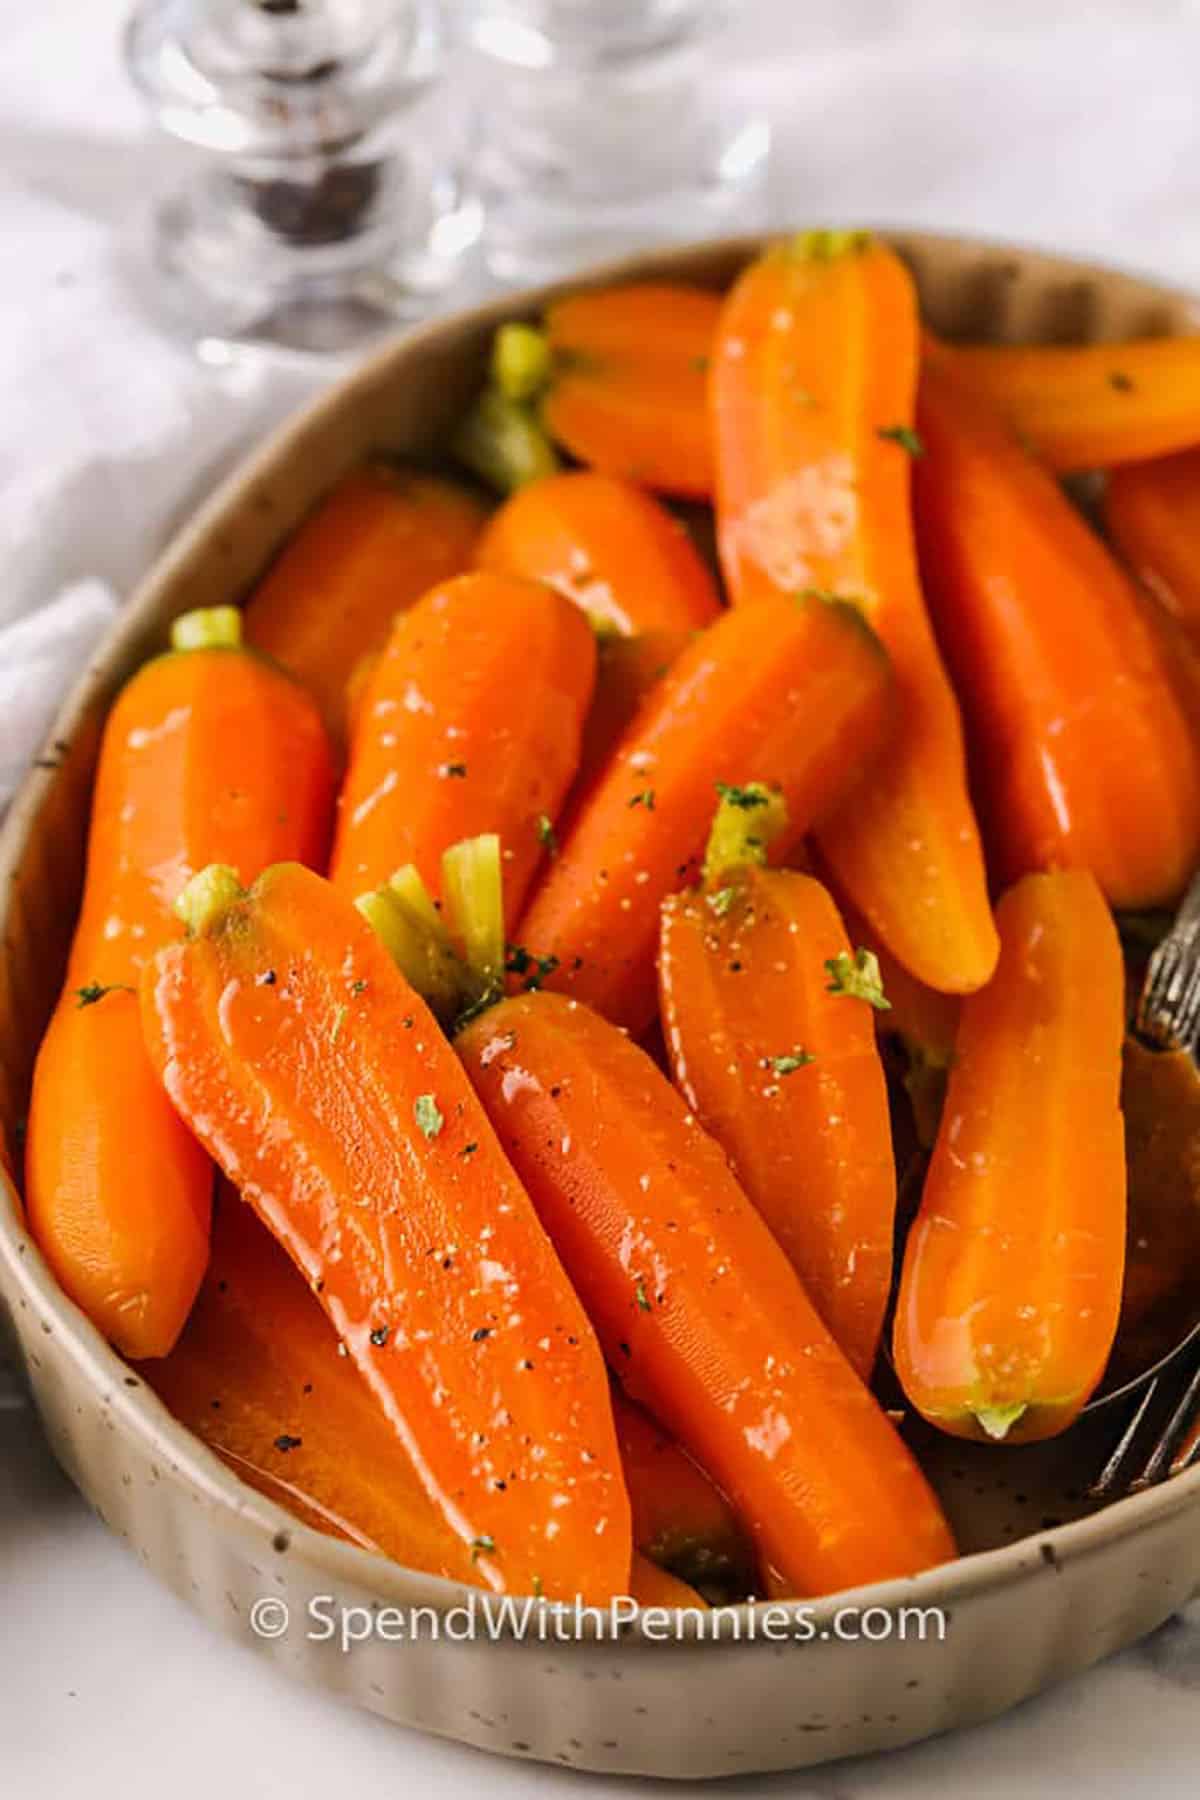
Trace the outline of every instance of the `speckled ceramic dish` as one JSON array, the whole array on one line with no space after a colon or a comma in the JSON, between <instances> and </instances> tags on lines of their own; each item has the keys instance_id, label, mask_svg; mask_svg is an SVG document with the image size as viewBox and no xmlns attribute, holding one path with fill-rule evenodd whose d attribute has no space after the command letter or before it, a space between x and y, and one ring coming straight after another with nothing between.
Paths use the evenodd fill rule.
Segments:
<instances>
[{"instance_id":1,"label":"speckled ceramic dish","mask_svg":"<svg viewBox=\"0 0 1200 1800\"><path fill-rule=\"evenodd\" d=\"M922 1450L967 1554L954 1565L848 1597L881 1610L837 1627L843 1595L795 1615L796 1636L785 1642L748 1638L748 1608L730 1609L722 1641L649 1642L635 1625L617 1638L452 1640L429 1625L420 1643L368 1641L344 1655L306 1610L316 1595L364 1608L428 1606L441 1618L465 1592L310 1530L246 1487L176 1422L58 1289L24 1229L17 1190L6 1177L0 1197L0 1287L53 1448L96 1511L158 1576L216 1626L259 1646L284 1669L399 1722L497 1751L591 1769L692 1778L806 1765L854 1752L882 1750L991 1715L1138 1639L1200 1590L1200 1467L1166 1485L1091 1513L1081 1494L1113 1427L1104 1415L1058 1444L1000 1450L943 1440ZM544 305L542 292L451 318L392 343L281 431L216 493L150 574L62 711L0 837L0 1124L13 1168L33 1056L58 988L80 886L86 815L100 722L113 693L185 608L239 600L299 518L345 469L373 449L425 455L439 446L477 384L497 321ZM981 338L1091 340L1198 328L1198 310L1188 299L1136 278L1046 256L949 239L907 236L897 243L916 271L926 314L941 331ZM743 241L642 258L618 273L724 284L755 246ZM291 1627L271 1638L253 1638L250 1609L265 1595L290 1607ZM911 1615L902 1626L897 1608L943 1608L944 1631Z\"/></svg>"}]
</instances>

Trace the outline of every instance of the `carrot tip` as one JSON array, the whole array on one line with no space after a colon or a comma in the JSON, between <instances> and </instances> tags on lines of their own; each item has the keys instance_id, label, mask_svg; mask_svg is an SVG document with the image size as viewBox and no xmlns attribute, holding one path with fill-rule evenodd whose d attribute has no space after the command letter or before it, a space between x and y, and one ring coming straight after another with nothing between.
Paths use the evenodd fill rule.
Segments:
<instances>
[{"instance_id":1,"label":"carrot tip","mask_svg":"<svg viewBox=\"0 0 1200 1800\"><path fill-rule=\"evenodd\" d=\"M458 429L451 447L459 460L488 485L503 494L510 494L528 483L558 471L558 456L527 403L518 402L495 387L487 387Z\"/></svg>"},{"instance_id":2,"label":"carrot tip","mask_svg":"<svg viewBox=\"0 0 1200 1800\"><path fill-rule=\"evenodd\" d=\"M506 398L515 402L529 401L537 397L548 384L551 371L552 353L547 335L538 328L519 322L510 322L500 327L495 334L492 353L491 372L495 385Z\"/></svg>"},{"instance_id":3,"label":"carrot tip","mask_svg":"<svg viewBox=\"0 0 1200 1800\"><path fill-rule=\"evenodd\" d=\"M438 1017L444 1020L454 1016L461 1002L465 972L425 885L414 865L406 865L381 887L354 900L355 907L371 927L406 980L424 998Z\"/></svg>"},{"instance_id":4,"label":"carrot tip","mask_svg":"<svg viewBox=\"0 0 1200 1800\"><path fill-rule=\"evenodd\" d=\"M824 263L830 263L846 255L862 253L873 244L873 235L869 231L850 230L813 229L796 234L784 246L787 255L794 260Z\"/></svg>"},{"instance_id":5,"label":"carrot tip","mask_svg":"<svg viewBox=\"0 0 1200 1800\"><path fill-rule=\"evenodd\" d=\"M235 649L240 648L243 640L241 611L231 605L218 607L195 609L180 616L172 625L170 637L171 647L176 651L222 648Z\"/></svg>"},{"instance_id":6,"label":"carrot tip","mask_svg":"<svg viewBox=\"0 0 1200 1800\"><path fill-rule=\"evenodd\" d=\"M973 1415L990 1440L997 1442L1004 1441L1011 1429L1028 1410L1027 1403L1014 1403L1007 1406L977 1409Z\"/></svg>"},{"instance_id":7,"label":"carrot tip","mask_svg":"<svg viewBox=\"0 0 1200 1800\"><path fill-rule=\"evenodd\" d=\"M467 965L481 994L497 991L502 981L505 956L503 893L500 838L495 832L460 841L446 849L442 858L443 887L451 922L465 953Z\"/></svg>"},{"instance_id":8,"label":"carrot tip","mask_svg":"<svg viewBox=\"0 0 1200 1800\"><path fill-rule=\"evenodd\" d=\"M174 911L192 935L213 931L222 921L234 905L246 896L236 871L227 865L213 863L193 875L174 903Z\"/></svg>"}]
</instances>

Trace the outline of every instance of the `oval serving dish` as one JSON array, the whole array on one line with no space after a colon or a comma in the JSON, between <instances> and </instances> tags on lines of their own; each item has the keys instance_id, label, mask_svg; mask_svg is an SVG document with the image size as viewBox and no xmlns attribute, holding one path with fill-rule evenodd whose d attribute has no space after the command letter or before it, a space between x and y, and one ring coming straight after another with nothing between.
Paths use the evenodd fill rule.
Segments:
<instances>
[{"instance_id":1,"label":"oval serving dish","mask_svg":"<svg viewBox=\"0 0 1200 1800\"><path fill-rule=\"evenodd\" d=\"M787 1609L788 1637L751 1635L751 1608L727 1608L720 1626L655 1643L632 1625L617 1637L483 1634L468 1642L447 1613L471 1593L313 1531L244 1485L173 1418L60 1291L24 1230L14 1171L34 1052L58 990L79 894L89 795L101 720L116 690L185 609L239 601L293 527L346 469L374 449L427 458L443 444L479 383L496 324L544 308L546 289L443 320L391 343L288 425L221 487L152 570L66 704L0 835L0 1324L8 1313L53 1450L98 1513L165 1583L215 1626L257 1646L286 1671L401 1723L503 1753L595 1770L691 1779L794 1767L896 1746L995 1714L1144 1636L1200 1590L1200 1469L1098 1511L1082 1495L1113 1434L1104 1411L1057 1442L1001 1451L947 1439L922 1438L920 1450L966 1553L959 1562L914 1578ZM946 237L892 237L915 271L925 317L943 334L997 341L1092 341L1198 329L1200 309L1186 297L1139 279L1063 259ZM619 278L666 278L723 286L758 245L748 240L642 257L565 283L571 290ZM420 1643L365 1641L344 1655L307 1610L318 1595L339 1606L431 1608ZM253 1637L249 1611L262 1595L287 1602L292 1626L272 1642ZM849 1605L874 1609L861 1620L838 1615Z\"/></svg>"}]
</instances>

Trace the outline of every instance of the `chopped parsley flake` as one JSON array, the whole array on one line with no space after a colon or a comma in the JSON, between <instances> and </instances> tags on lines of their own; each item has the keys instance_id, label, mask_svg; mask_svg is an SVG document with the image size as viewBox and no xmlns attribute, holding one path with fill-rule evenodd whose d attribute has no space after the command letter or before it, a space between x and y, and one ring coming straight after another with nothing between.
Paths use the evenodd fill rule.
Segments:
<instances>
[{"instance_id":1,"label":"chopped parsley flake","mask_svg":"<svg viewBox=\"0 0 1200 1800\"><path fill-rule=\"evenodd\" d=\"M711 911L718 917L722 917L728 912L734 901L737 890L735 885L727 885L707 895L707 903Z\"/></svg>"},{"instance_id":2,"label":"chopped parsley flake","mask_svg":"<svg viewBox=\"0 0 1200 1800\"><path fill-rule=\"evenodd\" d=\"M642 1310L647 1312L651 1311L651 1304L646 1291L644 1282L639 1278L635 1288L635 1296L638 1307Z\"/></svg>"},{"instance_id":3,"label":"chopped parsley flake","mask_svg":"<svg viewBox=\"0 0 1200 1800\"><path fill-rule=\"evenodd\" d=\"M471 1562L476 1562L481 1554L494 1552L496 1548L495 1541L491 1534L484 1534L471 1540Z\"/></svg>"},{"instance_id":4,"label":"chopped parsley flake","mask_svg":"<svg viewBox=\"0 0 1200 1800\"><path fill-rule=\"evenodd\" d=\"M816 1059L814 1055L799 1045L793 1052L775 1056L766 1056L763 1064L778 1076L786 1076L813 1063Z\"/></svg>"},{"instance_id":5,"label":"chopped parsley flake","mask_svg":"<svg viewBox=\"0 0 1200 1800\"><path fill-rule=\"evenodd\" d=\"M906 424L879 428L877 434L879 438L896 443L914 458L921 458L925 453L924 445L918 433Z\"/></svg>"},{"instance_id":6,"label":"chopped parsley flake","mask_svg":"<svg viewBox=\"0 0 1200 1800\"><path fill-rule=\"evenodd\" d=\"M286 1453L301 1446L303 1440L298 1436L293 1436L282 1432L274 1441L274 1447L282 1453Z\"/></svg>"},{"instance_id":7,"label":"chopped parsley flake","mask_svg":"<svg viewBox=\"0 0 1200 1800\"><path fill-rule=\"evenodd\" d=\"M520 944L507 946L505 960L506 972L526 977L524 984L526 991L535 991L540 988L544 980L558 968L559 960L555 955L539 956Z\"/></svg>"},{"instance_id":8,"label":"chopped parsley flake","mask_svg":"<svg viewBox=\"0 0 1200 1800\"><path fill-rule=\"evenodd\" d=\"M743 810L751 810L768 805L771 797L769 791L761 784L742 786L732 785L718 782L715 787L721 799L731 806Z\"/></svg>"},{"instance_id":9,"label":"chopped parsley flake","mask_svg":"<svg viewBox=\"0 0 1200 1800\"><path fill-rule=\"evenodd\" d=\"M558 841L552 821L546 813L540 813L535 823L535 829L538 840L545 849L550 857L556 856L558 849Z\"/></svg>"},{"instance_id":10,"label":"chopped parsley flake","mask_svg":"<svg viewBox=\"0 0 1200 1800\"><path fill-rule=\"evenodd\" d=\"M836 995L857 998L865 1001L877 1010L891 1010L891 1004L885 997L877 955L860 946L852 955L846 952L826 961L825 968L830 977L826 992Z\"/></svg>"},{"instance_id":11,"label":"chopped parsley flake","mask_svg":"<svg viewBox=\"0 0 1200 1800\"><path fill-rule=\"evenodd\" d=\"M467 774L467 764L460 762L442 764L440 774L445 778L465 778Z\"/></svg>"},{"instance_id":12,"label":"chopped parsley flake","mask_svg":"<svg viewBox=\"0 0 1200 1800\"><path fill-rule=\"evenodd\" d=\"M633 795L627 802L629 808L643 807L647 811L655 811L656 794L654 789L650 788L641 791Z\"/></svg>"},{"instance_id":13,"label":"chopped parsley flake","mask_svg":"<svg viewBox=\"0 0 1200 1800\"><path fill-rule=\"evenodd\" d=\"M374 1328L370 1333L370 1341L373 1346L382 1348L387 1344L389 1335L389 1328L385 1326Z\"/></svg>"},{"instance_id":14,"label":"chopped parsley flake","mask_svg":"<svg viewBox=\"0 0 1200 1800\"><path fill-rule=\"evenodd\" d=\"M77 1001L77 1008L81 1009L96 1004L112 992L134 993L135 989L128 984L122 983L101 984L97 983L89 983L75 990Z\"/></svg>"},{"instance_id":15,"label":"chopped parsley flake","mask_svg":"<svg viewBox=\"0 0 1200 1800\"><path fill-rule=\"evenodd\" d=\"M444 1126L445 1120L432 1093L418 1095L414 1103L413 1112L416 1123L426 1139L431 1140L439 1135Z\"/></svg>"}]
</instances>

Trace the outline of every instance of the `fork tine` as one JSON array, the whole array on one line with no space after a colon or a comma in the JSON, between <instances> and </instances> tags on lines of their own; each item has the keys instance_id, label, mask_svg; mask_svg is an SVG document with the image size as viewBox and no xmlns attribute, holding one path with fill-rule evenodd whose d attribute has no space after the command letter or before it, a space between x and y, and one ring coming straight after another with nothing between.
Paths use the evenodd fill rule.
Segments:
<instances>
[{"instance_id":1,"label":"fork tine","mask_svg":"<svg viewBox=\"0 0 1200 1800\"><path fill-rule=\"evenodd\" d=\"M1131 1491L1138 1491L1155 1483L1169 1474L1174 1453L1194 1422L1200 1399L1200 1362L1198 1362L1181 1397L1172 1411L1155 1444L1141 1473L1130 1485Z\"/></svg>"},{"instance_id":2,"label":"fork tine","mask_svg":"<svg viewBox=\"0 0 1200 1800\"><path fill-rule=\"evenodd\" d=\"M1149 1384L1132 1417L1098 1477L1087 1490L1088 1498L1100 1500L1110 1498L1123 1484L1122 1478L1125 1464L1136 1441L1157 1392L1160 1378L1156 1377Z\"/></svg>"}]
</instances>

